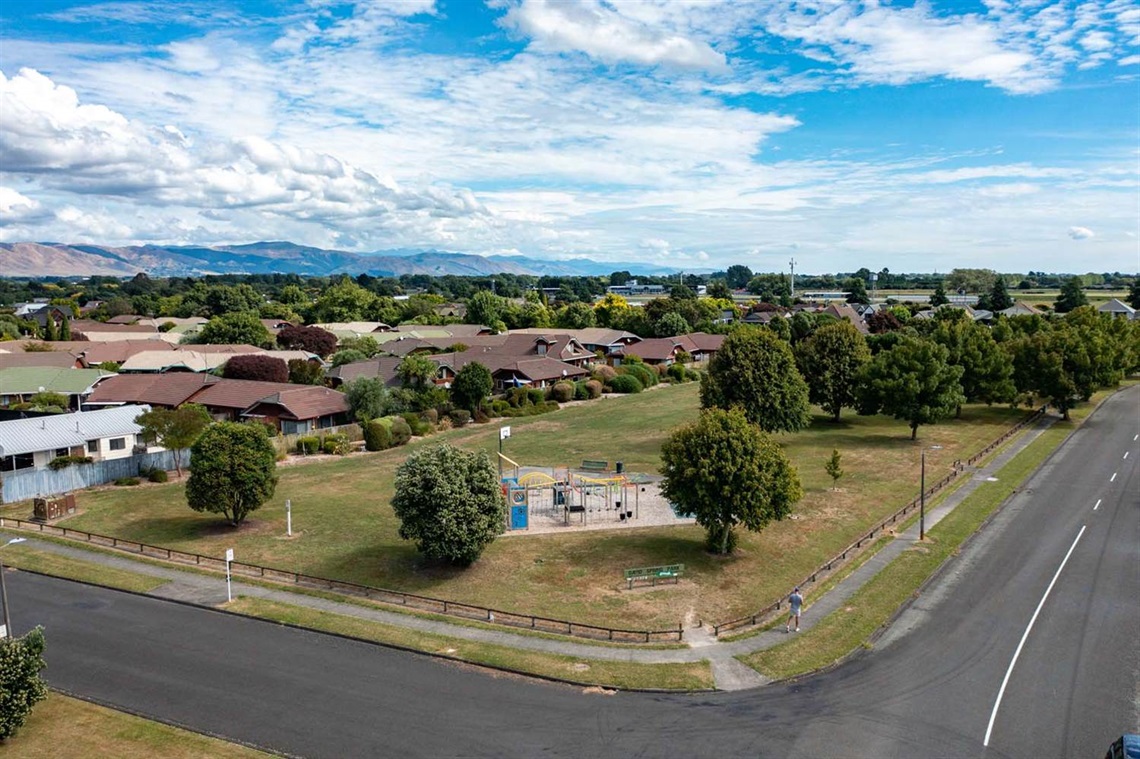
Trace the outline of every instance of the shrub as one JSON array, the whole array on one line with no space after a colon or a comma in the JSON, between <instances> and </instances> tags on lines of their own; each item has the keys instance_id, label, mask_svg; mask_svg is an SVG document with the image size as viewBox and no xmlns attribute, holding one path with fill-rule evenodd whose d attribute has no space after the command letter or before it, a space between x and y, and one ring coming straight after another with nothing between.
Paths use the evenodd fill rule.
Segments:
<instances>
[{"instance_id":1,"label":"shrub","mask_svg":"<svg viewBox=\"0 0 1140 759\"><path fill-rule=\"evenodd\" d=\"M634 363L632 364L623 364L618 370L618 376L631 376L636 378L642 387L650 387L658 383L658 377L656 371L650 367L642 363Z\"/></svg>"},{"instance_id":2,"label":"shrub","mask_svg":"<svg viewBox=\"0 0 1140 759\"><path fill-rule=\"evenodd\" d=\"M391 432L392 444L396 446L406 445L412 436L412 431L407 421L401 417L389 417L391 420Z\"/></svg>"},{"instance_id":3,"label":"shrub","mask_svg":"<svg viewBox=\"0 0 1140 759\"><path fill-rule=\"evenodd\" d=\"M563 403L573 400L575 395L575 388L573 384L569 382L562 381L556 383L551 389L550 398L556 402Z\"/></svg>"},{"instance_id":4,"label":"shrub","mask_svg":"<svg viewBox=\"0 0 1140 759\"><path fill-rule=\"evenodd\" d=\"M336 433L326 436L322 444L321 448L324 453L332 455L346 455L351 452L352 447L347 435L340 433Z\"/></svg>"},{"instance_id":5,"label":"shrub","mask_svg":"<svg viewBox=\"0 0 1140 759\"><path fill-rule=\"evenodd\" d=\"M150 483L164 483L168 481L168 473L164 470L157 467L148 469L150 470L145 475Z\"/></svg>"},{"instance_id":6,"label":"shrub","mask_svg":"<svg viewBox=\"0 0 1140 759\"><path fill-rule=\"evenodd\" d=\"M401 415L409 427L412 435L421 436L428 434L432 427L420 413L412 412L407 412ZM435 412L438 419L438 412L434 409L430 409Z\"/></svg>"},{"instance_id":7,"label":"shrub","mask_svg":"<svg viewBox=\"0 0 1140 759\"><path fill-rule=\"evenodd\" d=\"M545 400L545 394L542 389L532 388L526 388L526 396L531 405L541 405Z\"/></svg>"},{"instance_id":8,"label":"shrub","mask_svg":"<svg viewBox=\"0 0 1140 759\"><path fill-rule=\"evenodd\" d=\"M590 398L590 395L585 381L579 381L574 384L574 393L573 398L575 401L586 400Z\"/></svg>"},{"instance_id":9,"label":"shrub","mask_svg":"<svg viewBox=\"0 0 1140 759\"><path fill-rule=\"evenodd\" d=\"M299 437L296 444L298 453L307 454L316 454L320 449L320 439L314 436Z\"/></svg>"},{"instance_id":10,"label":"shrub","mask_svg":"<svg viewBox=\"0 0 1140 759\"><path fill-rule=\"evenodd\" d=\"M427 423L433 428L439 422L439 413L437 409L433 408L430 408L422 412L422 416Z\"/></svg>"},{"instance_id":11,"label":"shrub","mask_svg":"<svg viewBox=\"0 0 1140 759\"><path fill-rule=\"evenodd\" d=\"M617 376L617 372L613 367L606 365L598 365L594 370L592 375L593 379L604 385Z\"/></svg>"},{"instance_id":12,"label":"shrub","mask_svg":"<svg viewBox=\"0 0 1140 759\"><path fill-rule=\"evenodd\" d=\"M487 412L487 406L478 408L472 420L479 424L484 424L490 421L490 416Z\"/></svg>"},{"instance_id":13,"label":"shrub","mask_svg":"<svg viewBox=\"0 0 1140 759\"><path fill-rule=\"evenodd\" d=\"M289 371L287 363L283 359L261 354L240 354L232 357L224 363L222 376L228 379L251 380L270 382L285 383L289 381Z\"/></svg>"},{"instance_id":14,"label":"shrub","mask_svg":"<svg viewBox=\"0 0 1140 759\"><path fill-rule=\"evenodd\" d=\"M614 377L610 382L610 386L613 392L618 393L638 393L642 391L643 387L642 383L633 374L625 374Z\"/></svg>"},{"instance_id":15,"label":"shrub","mask_svg":"<svg viewBox=\"0 0 1140 759\"><path fill-rule=\"evenodd\" d=\"M527 392L527 388L518 387L507 390L506 397L509 407L518 408L528 405L529 401Z\"/></svg>"},{"instance_id":16,"label":"shrub","mask_svg":"<svg viewBox=\"0 0 1140 759\"><path fill-rule=\"evenodd\" d=\"M85 464L92 463L93 459L88 456L81 456L68 455L64 456L59 456L51 460L48 466L54 471L58 471L75 464Z\"/></svg>"},{"instance_id":17,"label":"shrub","mask_svg":"<svg viewBox=\"0 0 1140 759\"><path fill-rule=\"evenodd\" d=\"M585 385L587 391L590 399L595 399L601 396L603 389L603 383L593 379L586 382Z\"/></svg>"},{"instance_id":18,"label":"shrub","mask_svg":"<svg viewBox=\"0 0 1140 759\"><path fill-rule=\"evenodd\" d=\"M472 417L471 413L465 409L456 409L450 412L449 417L451 418L454 427L462 427L469 423Z\"/></svg>"},{"instance_id":19,"label":"shrub","mask_svg":"<svg viewBox=\"0 0 1140 759\"><path fill-rule=\"evenodd\" d=\"M491 404L494 412L500 415L504 414L510 407L510 405L506 400L496 399Z\"/></svg>"},{"instance_id":20,"label":"shrub","mask_svg":"<svg viewBox=\"0 0 1140 759\"><path fill-rule=\"evenodd\" d=\"M686 378L690 381L699 381L701 378L701 372L695 369L687 368L686 371Z\"/></svg>"},{"instance_id":21,"label":"shrub","mask_svg":"<svg viewBox=\"0 0 1140 759\"><path fill-rule=\"evenodd\" d=\"M364 437L366 450L371 451L382 451L392 446L391 438L390 424L385 424L385 419L374 419L364 425Z\"/></svg>"},{"instance_id":22,"label":"shrub","mask_svg":"<svg viewBox=\"0 0 1140 759\"><path fill-rule=\"evenodd\" d=\"M679 363L674 363L668 367L667 375L677 382L683 382L687 381L687 372L685 366Z\"/></svg>"},{"instance_id":23,"label":"shrub","mask_svg":"<svg viewBox=\"0 0 1140 759\"><path fill-rule=\"evenodd\" d=\"M117 486L136 486L140 484L140 480L136 477L122 477L114 480L113 484Z\"/></svg>"}]
</instances>

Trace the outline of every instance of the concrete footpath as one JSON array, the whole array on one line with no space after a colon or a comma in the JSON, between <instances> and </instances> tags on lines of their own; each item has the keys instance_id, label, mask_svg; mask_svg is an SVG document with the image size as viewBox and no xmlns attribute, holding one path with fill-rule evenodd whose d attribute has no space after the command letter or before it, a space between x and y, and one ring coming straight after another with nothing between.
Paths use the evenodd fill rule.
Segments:
<instances>
[{"instance_id":1,"label":"concrete footpath","mask_svg":"<svg viewBox=\"0 0 1140 759\"><path fill-rule=\"evenodd\" d=\"M741 690L767 684L767 679L733 657L770 648L788 639L782 625L727 644L716 640L707 627L685 629L686 649L650 649L593 645L569 639L549 639L503 630L479 628L322 598L291 591L249 584L237 578L233 580L233 595L252 597L368 620L402 628L514 648L590 659L650 663L709 661L718 690ZM164 566L136 559L128 555L88 550L32 537L21 531L8 531L28 538L27 546L87 562L167 580L148 594L211 607L225 603L227 595L225 577L186 571L173 564ZM919 527L917 522L897 536L851 574L822 595L807 594L800 631L806 631L837 609L882 569L918 540ZM1048 414L1018 437L984 467L968 469L960 476L968 478L957 490L926 511L926 526L929 530L1057 420Z\"/></svg>"}]
</instances>

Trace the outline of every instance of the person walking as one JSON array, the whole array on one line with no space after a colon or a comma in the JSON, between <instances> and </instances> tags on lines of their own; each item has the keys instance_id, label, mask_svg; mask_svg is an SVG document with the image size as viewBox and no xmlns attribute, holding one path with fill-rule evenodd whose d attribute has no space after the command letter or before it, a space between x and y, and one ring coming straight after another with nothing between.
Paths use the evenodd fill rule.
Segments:
<instances>
[{"instance_id":1,"label":"person walking","mask_svg":"<svg viewBox=\"0 0 1140 759\"><path fill-rule=\"evenodd\" d=\"M789 617L786 626L786 633L791 631L791 626L794 621L795 624L795 631L800 631L800 618L802 610L803 600L799 587L797 586L789 597Z\"/></svg>"}]
</instances>

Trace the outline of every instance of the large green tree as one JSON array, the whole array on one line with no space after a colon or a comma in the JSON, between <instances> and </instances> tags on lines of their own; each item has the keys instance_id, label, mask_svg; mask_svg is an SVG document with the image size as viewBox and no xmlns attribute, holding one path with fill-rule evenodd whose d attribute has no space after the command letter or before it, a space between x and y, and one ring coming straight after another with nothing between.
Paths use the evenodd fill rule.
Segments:
<instances>
[{"instance_id":1,"label":"large green tree","mask_svg":"<svg viewBox=\"0 0 1140 759\"><path fill-rule=\"evenodd\" d=\"M310 321L322 323L359 321L368 318L377 310L378 296L345 277L323 291L311 308L309 315Z\"/></svg>"},{"instance_id":2,"label":"large green tree","mask_svg":"<svg viewBox=\"0 0 1140 759\"><path fill-rule=\"evenodd\" d=\"M384 416L389 412L391 405L391 395L383 380L377 377L359 377L346 383L344 392L353 418L358 422L362 424Z\"/></svg>"},{"instance_id":3,"label":"large green tree","mask_svg":"<svg viewBox=\"0 0 1140 759\"><path fill-rule=\"evenodd\" d=\"M1055 301L1054 309L1058 313L1066 313L1082 306L1088 305L1088 300L1083 290L1080 277L1074 276L1067 279L1062 283L1059 294Z\"/></svg>"},{"instance_id":4,"label":"large green tree","mask_svg":"<svg viewBox=\"0 0 1140 759\"><path fill-rule=\"evenodd\" d=\"M962 368L963 372L960 382L965 400L991 403L1005 403L1014 401L1017 393L1013 380L1013 367L1007 355L995 341L990 329L972 320L962 312L957 311L964 316L957 318L940 318L930 336L935 342L947 348L949 363Z\"/></svg>"},{"instance_id":5,"label":"large green tree","mask_svg":"<svg viewBox=\"0 0 1140 759\"><path fill-rule=\"evenodd\" d=\"M770 329L742 326L730 334L710 362L708 370L702 379L700 393L702 406L727 409L740 406L749 420L768 432L801 430L811 423L808 387L797 369L791 347Z\"/></svg>"},{"instance_id":6,"label":"large green tree","mask_svg":"<svg viewBox=\"0 0 1140 759\"><path fill-rule=\"evenodd\" d=\"M419 449L412 453L397 469L392 506L400 523L399 536L415 542L419 551L431 559L462 565L470 565L505 527L506 507L495 466L486 451L468 451L444 444Z\"/></svg>"},{"instance_id":7,"label":"large green tree","mask_svg":"<svg viewBox=\"0 0 1140 759\"><path fill-rule=\"evenodd\" d=\"M200 436L191 449L190 475L186 487L186 496L189 506L195 511L221 514L234 526L240 525L251 512L261 507L274 494L277 482L276 467L276 452L262 425L247 424L232 422L221 422L212 425Z\"/></svg>"},{"instance_id":8,"label":"large green tree","mask_svg":"<svg viewBox=\"0 0 1140 759\"><path fill-rule=\"evenodd\" d=\"M796 361L809 387L809 399L831 415L838 423L842 407L853 407L856 402L856 390L859 373L871 357L866 340L854 325L844 319L822 326L796 346Z\"/></svg>"},{"instance_id":9,"label":"large green tree","mask_svg":"<svg viewBox=\"0 0 1140 759\"><path fill-rule=\"evenodd\" d=\"M1127 301L1130 306L1135 309L1140 309L1140 277L1136 277L1129 286Z\"/></svg>"},{"instance_id":10,"label":"large green tree","mask_svg":"<svg viewBox=\"0 0 1140 759\"><path fill-rule=\"evenodd\" d=\"M856 276L844 280L843 284L843 288L849 292L846 301L847 303L870 304L870 299L866 290L866 283L864 278Z\"/></svg>"},{"instance_id":11,"label":"large green tree","mask_svg":"<svg viewBox=\"0 0 1140 759\"><path fill-rule=\"evenodd\" d=\"M24 723L37 703L47 698L48 690L39 673L46 666L43 656L45 641L42 628L37 627L19 638L9 637L0 638L0 742L10 738Z\"/></svg>"},{"instance_id":12,"label":"large green tree","mask_svg":"<svg viewBox=\"0 0 1140 759\"><path fill-rule=\"evenodd\" d=\"M141 426L143 438L172 451L177 473L180 479L182 472L181 459L183 450L191 447L213 421L206 409L202 405L190 403L174 409L154 408L141 414L135 418L135 423Z\"/></svg>"},{"instance_id":13,"label":"large green tree","mask_svg":"<svg viewBox=\"0 0 1140 759\"><path fill-rule=\"evenodd\" d=\"M274 342L258 313L253 311L242 311L229 313L210 319L196 337L195 342L205 344L245 344L269 348L273 347Z\"/></svg>"},{"instance_id":14,"label":"large green tree","mask_svg":"<svg viewBox=\"0 0 1140 759\"><path fill-rule=\"evenodd\" d=\"M469 324L492 326L502 321L503 312L506 304L504 299L486 290L480 290L467 300L466 315L464 321Z\"/></svg>"},{"instance_id":15,"label":"large green tree","mask_svg":"<svg viewBox=\"0 0 1140 759\"><path fill-rule=\"evenodd\" d=\"M949 353L946 348L930 340L907 336L902 338L892 347L877 354L861 373L858 394L858 410L860 414L884 413L908 422L912 432L911 439L916 439L918 426L925 424L932 424L954 415L964 399L960 383L963 368L949 364Z\"/></svg>"},{"instance_id":16,"label":"large green tree","mask_svg":"<svg viewBox=\"0 0 1140 759\"><path fill-rule=\"evenodd\" d=\"M1007 286L1004 277L998 273L995 277L993 286L984 301L983 308L995 312L1002 311L1011 307L1014 305L1013 301L1008 292Z\"/></svg>"},{"instance_id":17,"label":"large green tree","mask_svg":"<svg viewBox=\"0 0 1140 759\"><path fill-rule=\"evenodd\" d=\"M488 368L479 362L470 362L463 366L457 373L451 384L450 393L456 406L470 411L473 415L493 389L493 378Z\"/></svg>"},{"instance_id":18,"label":"large green tree","mask_svg":"<svg viewBox=\"0 0 1140 759\"><path fill-rule=\"evenodd\" d=\"M748 419L738 407L729 411L714 408L702 411L699 420L676 429L662 446L662 493L681 514L695 517L698 524L706 529L708 549L717 553L730 553L735 542L734 530L738 525L757 533L770 522L790 515L793 504L803 496L797 472L781 448Z\"/></svg>"},{"instance_id":19,"label":"large green tree","mask_svg":"<svg viewBox=\"0 0 1140 759\"><path fill-rule=\"evenodd\" d=\"M734 264L728 267L725 277L726 283L730 288L737 289L746 287L749 283L753 276L751 269L745 265Z\"/></svg>"}]
</instances>

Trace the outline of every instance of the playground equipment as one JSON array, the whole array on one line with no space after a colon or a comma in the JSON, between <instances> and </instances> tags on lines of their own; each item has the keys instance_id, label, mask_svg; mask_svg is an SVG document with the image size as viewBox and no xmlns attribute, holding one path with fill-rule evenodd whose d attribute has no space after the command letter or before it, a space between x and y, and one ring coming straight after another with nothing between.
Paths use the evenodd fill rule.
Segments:
<instances>
[{"instance_id":1,"label":"playground equipment","mask_svg":"<svg viewBox=\"0 0 1140 759\"><path fill-rule=\"evenodd\" d=\"M546 471L534 470L519 474L521 469L517 463L503 456L500 461L504 466L503 491L508 503L509 513L508 528L512 530L528 529L532 518L541 517L551 521L558 520L565 525L571 524L572 517L578 516L580 524L608 520L624 522L639 518L639 483L633 481L623 473L597 476L593 470L589 475L566 468Z\"/></svg>"}]
</instances>

